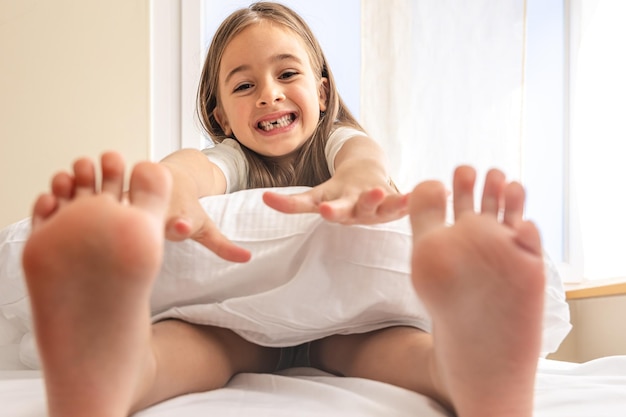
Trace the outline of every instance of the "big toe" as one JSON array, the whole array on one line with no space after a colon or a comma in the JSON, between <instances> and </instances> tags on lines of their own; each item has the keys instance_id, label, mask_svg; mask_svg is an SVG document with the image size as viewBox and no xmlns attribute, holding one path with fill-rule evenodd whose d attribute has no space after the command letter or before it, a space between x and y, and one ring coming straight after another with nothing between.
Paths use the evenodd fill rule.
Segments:
<instances>
[{"instance_id":1,"label":"big toe","mask_svg":"<svg viewBox=\"0 0 626 417\"><path fill-rule=\"evenodd\" d=\"M409 212L413 234L416 236L423 234L432 228L441 226L445 223L447 200L447 194L444 185L437 181L426 181L417 185L409 196Z\"/></svg>"},{"instance_id":2,"label":"big toe","mask_svg":"<svg viewBox=\"0 0 626 417\"><path fill-rule=\"evenodd\" d=\"M171 176L165 167L155 163L147 162L141 162L134 167L131 175L129 189L129 198L132 205L145 210L156 216L161 220L164 218L168 208L171 194L172 182Z\"/></svg>"}]
</instances>

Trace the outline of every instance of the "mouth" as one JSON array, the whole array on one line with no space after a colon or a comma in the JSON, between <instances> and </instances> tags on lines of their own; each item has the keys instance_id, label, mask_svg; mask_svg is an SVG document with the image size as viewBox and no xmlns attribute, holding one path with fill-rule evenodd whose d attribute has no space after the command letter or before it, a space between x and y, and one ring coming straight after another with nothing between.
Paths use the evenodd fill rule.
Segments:
<instances>
[{"instance_id":1,"label":"mouth","mask_svg":"<svg viewBox=\"0 0 626 417\"><path fill-rule=\"evenodd\" d=\"M258 128L264 131L268 132L276 129L285 127L291 124L296 119L296 115L294 113L290 113L285 115L274 120L265 120L258 123Z\"/></svg>"}]
</instances>

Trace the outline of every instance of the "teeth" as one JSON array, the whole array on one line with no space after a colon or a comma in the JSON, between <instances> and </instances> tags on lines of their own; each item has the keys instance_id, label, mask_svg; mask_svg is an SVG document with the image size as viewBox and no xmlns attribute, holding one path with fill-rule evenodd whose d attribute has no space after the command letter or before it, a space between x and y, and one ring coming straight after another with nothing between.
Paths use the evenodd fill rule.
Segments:
<instances>
[{"instance_id":1,"label":"teeth","mask_svg":"<svg viewBox=\"0 0 626 417\"><path fill-rule=\"evenodd\" d=\"M266 131L270 131L276 128L284 127L290 124L293 120L293 116L290 114L282 117L276 120L272 121L263 121L258 124L260 128Z\"/></svg>"}]
</instances>

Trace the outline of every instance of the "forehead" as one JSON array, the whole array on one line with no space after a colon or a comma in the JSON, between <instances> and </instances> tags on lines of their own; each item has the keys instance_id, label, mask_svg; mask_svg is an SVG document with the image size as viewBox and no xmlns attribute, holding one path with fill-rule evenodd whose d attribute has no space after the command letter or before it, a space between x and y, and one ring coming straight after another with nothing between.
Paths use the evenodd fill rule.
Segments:
<instances>
[{"instance_id":1,"label":"forehead","mask_svg":"<svg viewBox=\"0 0 626 417\"><path fill-rule=\"evenodd\" d=\"M262 20L247 27L231 39L225 48L220 65L220 75L221 79L233 69L241 65L254 66L264 64L271 61L275 57L281 55L291 55L298 59L304 64L311 66L308 47L298 34L291 29L278 23Z\"/></svg>"}]
</instances>

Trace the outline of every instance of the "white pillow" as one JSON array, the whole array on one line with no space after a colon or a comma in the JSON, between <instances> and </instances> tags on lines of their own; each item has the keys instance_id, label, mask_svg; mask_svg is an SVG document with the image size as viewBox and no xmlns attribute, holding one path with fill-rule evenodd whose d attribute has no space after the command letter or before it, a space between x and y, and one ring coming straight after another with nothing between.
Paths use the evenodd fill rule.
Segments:
<instances>
[{"instance_id":1,"label":"white pillow","mask_svg":"<svg viewBox=\"0 0 626 417\"><path fill-rule=\"evenodd\" d=\"M262 202L263 188L201 199L202 205L224 234L236 243L249 249L253 256L251 262L240 264L224 261L194 241L166 242L163 266L153 289L152 308L154 321L175 317L196 323L227 327L254 343L269 346L290 346L334 334L360 333L395 325L410 325L429 331L431 325L429 316L414 291L410 279L411 234L408 218L373 226L344 226L327 222L314 214L285 215L271 209ZM0 234L0 311L26 329L30 329L30 314L21 270L20 253L28 233L29 222L25 221L11 226ZM551 263L546 259L547 284L542 353L547 354L555 351L570 330L569 312L560 278ZM31 341L23 340L22 361L36 365L35 351ZM302 186L272 190L287 193L303 191Z\"/></svg>"}]
</instances>

